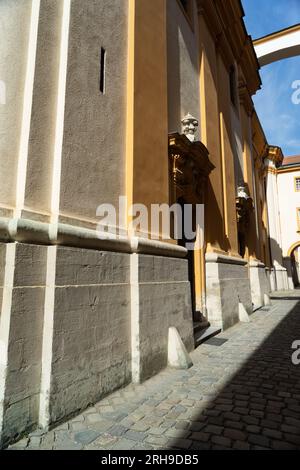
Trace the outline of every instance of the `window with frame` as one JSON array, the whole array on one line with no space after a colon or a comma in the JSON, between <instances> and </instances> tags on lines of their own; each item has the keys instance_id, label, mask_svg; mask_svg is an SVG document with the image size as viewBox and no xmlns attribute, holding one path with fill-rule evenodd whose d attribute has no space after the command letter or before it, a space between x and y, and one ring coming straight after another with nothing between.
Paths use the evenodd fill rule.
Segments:
<instances>
[{"instance_id":1,"label":"window with frame","mask_svg":"<svg viewBox=\"0 0 300 470\"><path fill-rule=\"evenodd\" d=\"M299 192L300 190L300 177L295 177L294 181L295 185L295 191Z\"/></svg>"},{"instance_id":2,"label":"window with frame","mask_svg":"<svg viewBox=\"0 0 300 470\"><path fill-rule=\"evenodd\" d=\"M298 208L296 209L297 213L296 211L297 217L297 226L299 231L300 229L300 208Z\"/></svg>"}]
</instances>

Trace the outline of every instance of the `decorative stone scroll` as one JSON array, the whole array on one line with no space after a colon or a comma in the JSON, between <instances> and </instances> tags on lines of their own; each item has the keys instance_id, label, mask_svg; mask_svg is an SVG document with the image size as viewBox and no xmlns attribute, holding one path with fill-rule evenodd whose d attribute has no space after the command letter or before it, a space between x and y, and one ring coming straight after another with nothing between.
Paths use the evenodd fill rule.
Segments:
<instances>
[{"instance_id":1,"label":"decorative stone scroll","mask_svg":"<svg viewBox=\"0 0 300 470\"><path fill-rule=\"evenodd\" d=\"M210 172L214 169L214 165L210 162L207 148L199 141L193 142L184 135L177 133L169 134L169 168L171 196L170 198L172 203L177 201L181 196L188 203L204 203L204 195L207 178Z\"/></svg>"},{"instance_id":2,"label":"decorative stone scroll","mask_svg":"<svg viewBox=\"0 0 300 470\"><path fill-rule=\"evenodd\" d=\"M253 201L251 197L248 194L245 186L239 185L237 190L236 207L238 227L238 232L245 234L250 222L250 215L254 208Z\"/></svg>"}]
</instances>

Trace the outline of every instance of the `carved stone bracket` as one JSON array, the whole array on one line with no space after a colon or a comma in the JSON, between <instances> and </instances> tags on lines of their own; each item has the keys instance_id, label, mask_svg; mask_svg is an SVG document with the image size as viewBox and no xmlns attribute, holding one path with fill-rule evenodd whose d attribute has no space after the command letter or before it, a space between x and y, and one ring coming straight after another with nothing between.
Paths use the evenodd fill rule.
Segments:
<instances>
[{"instance_id":1,"label":"carved stone bracket","mask_svg":"<svg viewBox=\"0 0 300 470\"><path fill-rule=\"evenodd\" d=\"M204 194L207 178L209 174L214 168L213 164L209 161L209 154L207 148L200 141L192 142L188 139L186 135L182 135L175 133L169 135L169 157L170 179L170 184L172 191L171 197L172 202L176 202L181 196L189 203L204 203Z\"/></svg>"},{"instance_id":2,"label":"carved stone bracket","mask_svg":"<svg viewBox=\"0 0 300 470\"><path fill-rule=\"evenodd\" d=\"M251 213L254 209L253 201L252 198L248 197L237 197L236 200L236 210L237 214L238 230L241 233L245 234L249 226Z\"/></svg>"}]
</instances>

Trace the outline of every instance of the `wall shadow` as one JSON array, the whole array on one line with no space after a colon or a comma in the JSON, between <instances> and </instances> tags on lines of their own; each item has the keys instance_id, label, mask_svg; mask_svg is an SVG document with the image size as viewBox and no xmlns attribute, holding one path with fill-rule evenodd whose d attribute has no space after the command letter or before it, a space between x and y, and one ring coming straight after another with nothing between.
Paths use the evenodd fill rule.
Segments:
<instances>
[{"instance_id":1,"label":"wall shadow","mask_svg":"<svg viewBox=\"0 0 300 470\"><path fill-rule=\"evenodd\" d=\"M293 353L292 344L295 340L300 340L300 297L287 297L282 296L275 299L299 300L297 303L251 356L246 360L232 379L227 382L218 395L196 413L187 427L183 427L182 435L172 441L171 448L184 449L188 438L192 442L190 449L200 450L219 449L264 449L285 450L289 449L300 450L300 365L293 365L291 358ZM212 352L214 347L218 349L219 354L225 343L217 346L211 346ZM218 354L219 361L222 361L222 355ZM265 315L264 310L257 314Z\"/></svg>"}]
</instances>

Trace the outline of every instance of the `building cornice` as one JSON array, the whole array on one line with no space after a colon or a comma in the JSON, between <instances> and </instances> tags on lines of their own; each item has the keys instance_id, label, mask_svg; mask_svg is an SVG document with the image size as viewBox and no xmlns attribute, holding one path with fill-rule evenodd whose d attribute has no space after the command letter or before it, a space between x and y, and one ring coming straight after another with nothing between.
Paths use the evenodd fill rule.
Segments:
<instances>
[{"instance_id":1,"label":"building cornice","mask_svg":"<svg viewBox=\"0 0 300 470\"><path fill-rule=\"evenodd\" d=\"M242 70L249 93L252 97L261 86L261 81L259 73L259 65L251 38L247 33L243 19L244 12L240 1L234 0L228 0L225 2L222 0L197 0L198 10L198 14L203 16L209 28L211 34L225 63L228 68L232 65L235 60Z\"/></svg>"},{"instance_id":2,"label":"building cornice","mask_svg":"<svg viewBox=\"0 0 300 470\"><path fill-rule=\"evenodd\" d=\"M265 158L267 158L273 162L276 166L280 166L281 165L284 158L284 156L282 152L282 149L278 146L273 146L269 145L267 154Z\"/></svg>"}]
</instances>

